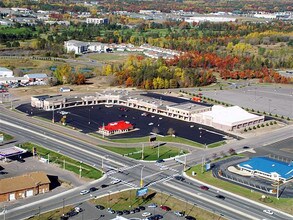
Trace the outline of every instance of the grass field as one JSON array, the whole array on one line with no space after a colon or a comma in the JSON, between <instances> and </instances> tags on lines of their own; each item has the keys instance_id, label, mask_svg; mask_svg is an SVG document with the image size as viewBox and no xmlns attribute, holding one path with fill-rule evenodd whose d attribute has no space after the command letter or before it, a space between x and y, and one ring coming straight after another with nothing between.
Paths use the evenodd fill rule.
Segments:
<instances>
[{"instance_id":1,"label":"grass field","mask_svg":"<svg viewBox=\"0 0 293 220\"><path fill-rule=\"evenodd\" d=\"M160 146L159 149L159 159L158 156L158 148L151 147L149 146L145 146L144 149L144 160L149 161L154 161L160 159L166 159L172 157L174 157L180 154L184 154L188 152L178 148L166 146ZM142 147L130 148L124 148L103 146L103 148L128 157L139 160L142 159Z\"/></svg>"},{"instance_id":2,"label":"grass field","mask_svg":"<svg viewBox=\"0 0 293 220\"><path fill-rule=\"evenodd\" d=\"M136 190L131 190L118 193L106 196L95 200L91 200L92 203L96 205L98 204L106 207L110 207L115 210L128 210L139 206L140 205L145 205L153 203L160 205L165 205L170 207L173 211L177 210L178 211L185 211L187 215L193 216L198 220L212 220L219 219L219 216L216 215L192 205L173 197L173 196L158 192L156 192L150 189L147 195L143 197L136 197ZM157 210L160 208L156 208Z\"/></svg>"},{"instance_id":3,"label":"grass field","mask_svg":"<svg viewBox=\"0 0 293 220\"><path fill-rule=\"evenodd\" d=\"M81 174L81 176L85 178L94 179L98 179L102 177L102 172L99 170L88 165L75 160L70 158L63 155L47 149L41 146L37 145L33 143L27 143L29 142L25 143L22 143L20 147L29 151L30 152L32 152L32 150L35 146L38 156L51 160L50 161L50 163L54 163L57 164L64 169L64 168L69 171L71 171L77 174L80 174L79 168L80 169L81 168L82 169ZM65 168L64 166L65 163Z\"/></svg>"},{"instance_id":4,"label":"grass field","mask_svg":"<svg viewBox=\"0 0 293 220\"><path fill-rule=\"evenodd\" d=\"M224 181L214 177L213 176L211 171L203 173L202 174L201 168L202 170L201 165L196 165L198 166L193 167L186 172L187 174L193 178L217 187L244 197L264 204L270 206L288 213L293 214L293 198L280 198L279 201L276 197L268 196L267 202L268 201L270 202L268 203L264 202L261 198L263 194L260 193L255 191L251 191L251 190L232 183ZM191 176L193 170L197 175L195 176Z\"/></svg>"},{"instance_id":5,"label":"grass field","mask_svg":"<svg viewBox=\"0 0 293 220\"><path fill-rule=\"evenodd\" d=\"M4 141L8 141L13 139L14 137L10 135L0 131L0 134L3 134L4 140Z\"/></svg>"},{"instance_id":6,"label":"grass field","mask_svg":"<svg viewBox=\"0 0 293 220\"><path fill-rule=\"evenodd\" d=\"M96 53L90 54L87 56L88 58L102 62L121 62L126 61L129 56L131 55L135 55L138 53L124 52L116 52L114 53L100 53L102 54Z\"/></svg>"}]
</instances>

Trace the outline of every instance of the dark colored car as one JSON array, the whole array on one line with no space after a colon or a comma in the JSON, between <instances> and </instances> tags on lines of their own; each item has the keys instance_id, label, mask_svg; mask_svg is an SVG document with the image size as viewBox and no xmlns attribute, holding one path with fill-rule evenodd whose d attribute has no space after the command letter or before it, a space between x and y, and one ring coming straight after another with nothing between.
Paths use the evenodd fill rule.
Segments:
<instances>
[{"instance_id":1,"label":"dark colored car","mask_svg":"<svg viewBox=\"0 0 293 220\"><path fill-rule=\"evenodd\" d=\"M153 216L155 220L163 219L163 216L159 214Z\"/></svg>"},{"instance_id":2,"label":"dark colored car","mask_svg":"<svg viewBox=\"0 0 293 220\"><path fill-rule=\"evenodd\" d=\"M123 212L122 211L118 211L116 212L118 216L124 215L123 214Z\"/></svg>"},{"instance_id":3,"label":"dark colored car","mask_svg":"<svg viewBox=\"0 0 293 220\"><path fill-rule=\"evenodd\" d=\"M137 212L140 212L140 209L138 208L133 209L135 210L135 214Z\"/></svg>"},{"instance_id":4,"label":"dark colored car","mask_svg":"<svg viewBox=\"0 0 293 220\"><path fill-rule=\"evenodd\" d=\"M172 209L170 207L166 206L161 206L160 208L165 211L170 211Z\"/></svg>"},{"instance_id":5,"label":"dark colored car","mask_svg":"<svg viewBox=\"0 0 293 220\"><path fill-rule=\"evenodd\" d=\"M247 146L243 146L243 149L249 149L251 147Z\"/></svg>"},{"instance_id":6,"label":"dark colored car","mask_svg":"<svg viewBox=\"0 0 293 220\"><path fill-rule=\"evenodd\" d=\"M216 195L216 199L217 198L224 200L225 198L225 196L221 195Z\"/></svg>"},{"instance_id":7,"label":"dark colored car","mask_svg":"<svg viewBox=\"0 0 293 220\"><path fill-rule=\"evenodd\" d=\"M197 219L191 216L185 216L185 219L190 220L195 220Z\"/></svg>"},{"instance_id":8,"label":"dark colored car","mask_svg":"<svg viewBox=\"0 0 293 220\"><path fill-rule=\"evenodd\" d=\"M200 186L200 189L205 190L209 190L209 187L205 186Z\"/></svg>"},{"instance_id":9,"label":"dark colored car","mask_svg":"<svg viewBox=\"0 0 293 220\"><path fill-rule=\"evenodd\" d=\"M145 210L145 208L146 207L142 206L137 207L141 210Z\"/></svg>"},{"instance_id":10,"label":"dark colored car","mask_svg":"<svg viewBox=\"0 0 293 220\"><path fill-rule=\"evenodd\" d=\"M92 187L88 190L91 192L93 192L97 190L97 188L96 187Z\"/></svg>"},{"instance_id":11,"label":"dark colored car","mask_svg":"<svg viewBox=\"0 0 293 220\"><path fill-rule=\"evenodd\" d=\"M69 216L65 215L64 215L60 217L60 220L65 220L69 219Z\"/></svg>"},{"instance_id":12,"label":"dark colored car","mask_svg":"<svg viewBox=\"0 0 293 220\"><path fill-rule=\"evenodd\" d=\"M161 163L166 162L162 159L160 159L155 162L157 163Z\"/></svg>"},{"instance_id":13,"label":"dark colored car","mask_svg":"<svg viewBox=\"0 0 293 220\"><path fill-rule=\"evenodd\" d=\"M184 181L186 179L184 177L180 176L175 176L174 178L179 181Z\"/></svg>"},{"instance_id":14,"label":"dark colored car","mask_svg":"<svg viewBox=\"0 0 293 220\"><path fill-rule=\"evenodd\" d=\"M105 188L109 186L105 184L103 184L102 183L101 188Z\"/></svg>"},{"instance_id":15,"label":"dark colored car","mask_svg":"<svg viewBox=\"0 0 293 220\"><path fill-rule=\"evenodd\" d=\"M106 208L104 206L100 205L96 205L96 208L100 210L104 210Z\"/></svg>"},{"instance_id":16,"label":"dark colored car","mask_svg":"<svg viewBox=\"0 0 293 220\"><path fill-rule=\"evenodd\" d=\"M130 214L130 211L126 210L123 210L123 213L126 215Z\"/></svg>"}]
</instances>

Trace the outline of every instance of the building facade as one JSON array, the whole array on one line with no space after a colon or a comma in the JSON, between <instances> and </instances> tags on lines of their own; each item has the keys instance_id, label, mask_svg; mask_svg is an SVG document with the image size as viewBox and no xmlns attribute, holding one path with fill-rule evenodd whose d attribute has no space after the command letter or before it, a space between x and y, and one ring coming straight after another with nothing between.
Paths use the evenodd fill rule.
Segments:
<instances>
[{"instance_id":1,"label":"building facade","mask_svg":"<svg viewBox=\"0 0 293 220\"><path fill-rule=\"evenodd\" d=\"M12 177L10 178L0 179L0 202L13 201L15 200L33 196L39 194L48 192L50 189L50 181L46 174L43 172L31 172L33 173L28 173L21 176Z\"/></svg>"}]
</instances>

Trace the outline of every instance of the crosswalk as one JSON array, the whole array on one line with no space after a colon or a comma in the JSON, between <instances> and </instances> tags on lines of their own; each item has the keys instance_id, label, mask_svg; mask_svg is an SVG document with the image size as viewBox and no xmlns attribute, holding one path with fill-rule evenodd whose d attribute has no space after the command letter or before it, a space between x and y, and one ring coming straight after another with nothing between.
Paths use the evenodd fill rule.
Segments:
<instances>
[{"instance_id":1,"label":"crosswalk","mask_svg":"<svg viewBox=\"0 0 293 220\"><path fill-rule=\"evenodd\" d=\"M121 168L114 168L110 166L104 166L110 168L111 170L106 172L107 175L112 175L116 173L131 169L135 168L136 167L141 166L141 164L135 164L137 165L123 167Z\"/></svg>"}]
</instances>

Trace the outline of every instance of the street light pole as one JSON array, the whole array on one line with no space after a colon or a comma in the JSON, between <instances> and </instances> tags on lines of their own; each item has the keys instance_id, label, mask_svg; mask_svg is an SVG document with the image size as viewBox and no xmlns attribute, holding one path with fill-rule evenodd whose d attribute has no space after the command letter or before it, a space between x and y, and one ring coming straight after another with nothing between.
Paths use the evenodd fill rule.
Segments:
<instances>
[{"instance_id":1,"label":"street light pole","mask_svg":"<svg viewBox=\"0 0 293 220\"><path fill-rule=\"evenodd\" d=\"M140 185L141 189L143 186L143 170L145 166L143 166L141 170L141 174Z\"/></svg>"},{"instance_id":2,"label":"street light pole","mask_svg":"<svg viewBox=\"0 0 293 220\"><path fill-rule=\"evenodd\" d=\"M270 108L271 103L271 99L267 100L269 101L269 115L271 113Z\"/></svg>"},{"instance_id":3,"label":"street light pole","mask_svg":"<svg viewBox=\"0 0 293 220\"><path fill-rule=\"evenodd\" d=\"M160 154L159 149L160 145L158 141L158 144L157 149L158 147L157 156L159 160Z\"/></svg>"}]
</instances>

